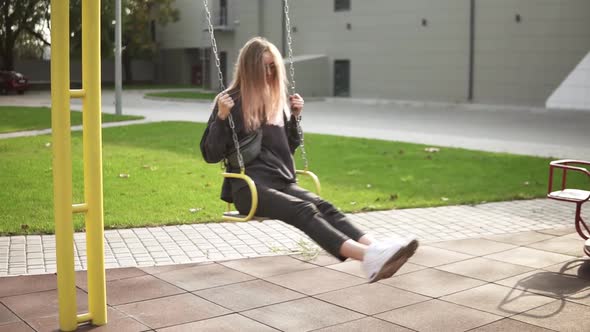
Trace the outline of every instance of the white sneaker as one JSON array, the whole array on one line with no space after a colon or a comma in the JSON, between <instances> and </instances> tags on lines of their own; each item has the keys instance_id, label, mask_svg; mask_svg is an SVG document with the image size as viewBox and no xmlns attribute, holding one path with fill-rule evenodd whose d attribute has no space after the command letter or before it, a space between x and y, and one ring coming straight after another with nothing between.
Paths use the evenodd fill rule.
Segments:
<instances>
[{"instance_id":1,"label":"white sneaker","mask_svg":"<svg viewBox=\"0 0 590 332\"><path fill-rule=\"evenodd\" d=\"M416 239L411 239L409 242L405 243L397 241L393 242L377 242L372 244L368 247L363 259L362 264L370 283L393 276L401 267L415 252L419 244Z\"/></svg>"}]
</instances>

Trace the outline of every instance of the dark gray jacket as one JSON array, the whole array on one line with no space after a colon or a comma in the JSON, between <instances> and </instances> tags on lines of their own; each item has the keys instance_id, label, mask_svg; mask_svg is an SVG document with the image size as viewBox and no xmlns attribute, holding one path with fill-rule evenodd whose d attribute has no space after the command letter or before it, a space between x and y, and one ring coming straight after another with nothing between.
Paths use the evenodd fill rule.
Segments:
<instances>
[{"instance_id":1,"label":"dark gray jacket","mask_svg":"<svg viewBox=\"0 0 590 332\"><path fill-rule=\"evenodd\" d=\"M300 141L294 116L288 120L284 112L284 128L265 124L261 125L263 135L261 152L258 157L245 166L246 174L252 178L257 185L262 185L280 190L288 184L296 182L293 159L292 155L299 145ZM224 160L226 156L234 147L231 130L228 119L222 120L217 117L218 109L216 104L213 110L200 143L201 152L205 161L209 163L216 163ZM234 98L235 104L231 111L239 141L248 135L244 125L240 98ZM244 181L236 179L224 179L221 195L221 199L227 202L233 202L232 194L247 185ZM239 173L240 169L233 169L226 164L226 172Z\"/></svg>"}]
</instances>

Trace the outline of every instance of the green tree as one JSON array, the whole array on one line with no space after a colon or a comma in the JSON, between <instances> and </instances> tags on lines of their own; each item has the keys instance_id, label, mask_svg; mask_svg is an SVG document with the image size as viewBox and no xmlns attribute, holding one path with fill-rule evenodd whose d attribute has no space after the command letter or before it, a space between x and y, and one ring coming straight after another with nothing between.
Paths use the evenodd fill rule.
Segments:
<instances>
[{"instance_id":1,"label":"green tree","mask_svg":"<svg viewBox=\"0 0 590 332\"><path fill-rule=\"evenodd\" d=\"M14 70L15 51L19 46L26 47L33 45L41 46L50 44L43 35L43 31L49 19L49 0L0 0L0 56L2 59L2 69L7 70Z\"/></svg>"},{"instance_id":2,"label":"green tree","mask_svg":"<svg viewBox=\"0 0 590 332\"><path fill-rule=\"evenodd\" d=\"M174 6L174 0L122 0L122 43L124 48L122 58L125 82L133 81L131 66L131 60L135 58L150 58L157 52L157 45L153 35L156 23L162 26L179 20L179 12ZM103 0L101 4L101 52L103 57L109 58L114 56L115 10L115 0ZM81 54L81 27L80 0L71 0L70 23L72 37L71 46L73 54Z\"/></svg>"}]
</instances>

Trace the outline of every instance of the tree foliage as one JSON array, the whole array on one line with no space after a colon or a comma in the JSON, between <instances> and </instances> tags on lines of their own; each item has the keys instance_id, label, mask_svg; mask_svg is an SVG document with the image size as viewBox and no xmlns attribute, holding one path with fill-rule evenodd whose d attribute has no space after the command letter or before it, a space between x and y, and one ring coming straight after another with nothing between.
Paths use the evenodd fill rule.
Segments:
<instances>
[{"instance_id":1,"label":"tree foliage","mask_svg":"<svg viewBox=\"0 0 590 332\"><path fill-rule=\"evenodd\" d=\"M51 44L45 39L44 31L48 31L50 15L50 0L0 0L0 55L4 69L13 70L15 54L31 57L37 56L42 53L42 46ZM165 25L170 22L176 22L179 18L179 12L174 6L174 0L122 0L122 19L123 25L122 32L124 52L123 57L127 79L131 79L130 63L132 58L149 58L156 52L157 46L152 34L156 24ZM115 13L115 0L101 0L101 52L103 57L113 57L114 53ZM81 42L82 23L81 6L82 0L70 0L70 29L71 33L70 46L71 54L75 57L81 56Z\"/></svg>"},{"instance_id":2,"label":"tree foliage","mask_svg":"<svg viewBox=\"0 0 590 332\"><path fill-rule=\"evenodd\" d=\"M29 48L31 44L37 44L39 47L50 44L45 38L43 31L49 19L49 0L0 0L0 56L2 59L2 69L7 70L14 70L15 49L20 46Z\"/></svg>"},{"instance_id":3,"label":"tree foliage","mask_svg":"<svg viewBox=\"0 0 590 332\"><path fill-rule=\"evenodd\" d=\"M158 49L153 35L156 24L164 25L179 20L179 12L174 6L174 0L122 0L122 28L123 62L126 81L132 81L131 58L151 58ZM115 0L102 0L101 7L101 53L104 58L110 58L114 56L115 12ZM71 0L70 27L72 37L71 44L71 51L74 56L81 54L81 13L80 0Z\"/></svg>"}]
</instances>

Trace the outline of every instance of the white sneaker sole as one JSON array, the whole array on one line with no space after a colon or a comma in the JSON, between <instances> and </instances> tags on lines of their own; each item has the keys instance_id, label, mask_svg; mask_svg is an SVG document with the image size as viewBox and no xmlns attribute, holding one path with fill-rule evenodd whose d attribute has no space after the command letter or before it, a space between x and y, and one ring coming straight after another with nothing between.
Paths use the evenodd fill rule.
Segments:
<instances>
[{"instance_id":1,"label":"white sneaker sole","mask_svg":"<svg viewBox=\"0 0 590 332\"><path fill-rule=\"evenodd\" d=\"M382 279L390 278L405 264L410 257L414 255L419 245L419 240L413 239L406 245L399 250L383 265L381 269L373 278L369 280L369 283L373 283L378 281Z\"/></svg>"}]
</instances>

